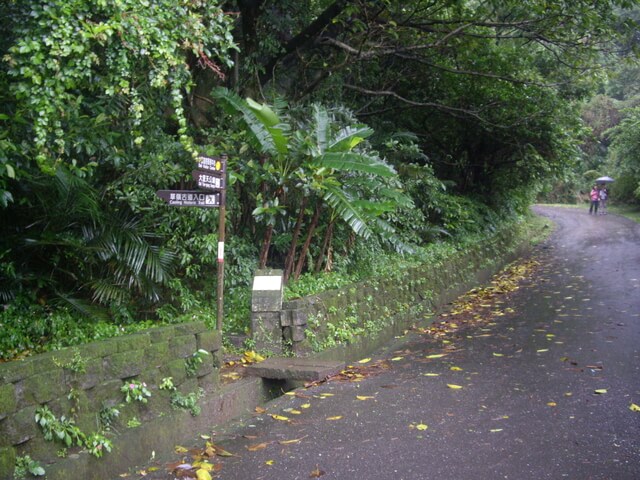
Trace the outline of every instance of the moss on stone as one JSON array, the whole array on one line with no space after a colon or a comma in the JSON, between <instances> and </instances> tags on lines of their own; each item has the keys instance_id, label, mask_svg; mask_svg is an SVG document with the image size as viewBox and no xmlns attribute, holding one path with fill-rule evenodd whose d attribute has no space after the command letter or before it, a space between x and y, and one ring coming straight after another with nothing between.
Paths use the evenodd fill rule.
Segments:
<instances>
[{"instance_id":1,"label":"moss on stone","mask_svg":"<svg viewBox=\"0 0 640 480\"><path fill-rule=\"evenodd\" d=\"M5 447L0 449L0 478L5 479L12 479L15 470L16 454L16 450L12 447Z\"/></svg>"}]
</instances>

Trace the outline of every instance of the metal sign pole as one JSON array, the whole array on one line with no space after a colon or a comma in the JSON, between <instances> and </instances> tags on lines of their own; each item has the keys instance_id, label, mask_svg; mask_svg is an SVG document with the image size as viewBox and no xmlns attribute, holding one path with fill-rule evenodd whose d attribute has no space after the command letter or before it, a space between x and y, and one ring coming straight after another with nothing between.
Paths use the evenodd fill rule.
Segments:
<instances>
[{"instance_id":1,"label":"metal sign pole","mask_svg":"<svg viewBox=\"0 0 640 480\"><path fill-rule=\"evenodd\" d=\"M226 190L224 189L220 191L221 198L219 210L218 239L218 253L217 284L217 315L216 328L219 333L222 333L222 329L224 312L224 254L225 232L226 195ZM227 155L223 154L220 158L225 165L227 160Z\"/></svg>"}]
</instances>

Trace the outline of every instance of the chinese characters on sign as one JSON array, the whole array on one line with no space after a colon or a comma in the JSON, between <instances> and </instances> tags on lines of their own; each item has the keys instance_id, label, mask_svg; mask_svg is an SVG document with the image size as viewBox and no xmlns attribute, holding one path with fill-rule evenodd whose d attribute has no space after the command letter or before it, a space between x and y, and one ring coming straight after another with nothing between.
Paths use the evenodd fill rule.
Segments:
<instances>
[{"instance_id":1,"label":"chinese characters on sign","mask_svg":"<svg viewBox=\"0 0 640 480\"><path fill-rule=\"evenodd\" d=\"M192 178L196 181L198 187L207 190L217 190L225 188L225 178L208 171L198 170L193 170L192 174Z\"/></svg>"},{"instance_id":2,"label":"chinese characters on sign","mask_svg":"<svg viewBox=\"0 0 640 480\"><path fill-rule=\"evenodd\" d=\"M157 196L161 198L171 206L188 207L214 208L223 206L225 202L226 174L226 155L219 158L204 156L200 155L197 163L198 169L192 171L192 177L200 190L160 190L156 192Z\"/></svg>"},{"instance_id":3,"label":"chinese characters on sign","mask_svg":"<svg viewBox=\"0 0 640 480\"><path fill-rule=\"evenodd\" d=\"M224 158L214 158L203 156L199 156L197 166L199 169L206 170L209 172L215 172L222 177L226 172L226 162Z\"/></svg>"},{"instance_id":4,"label":"chinese characters on sign","mask_svg":"<svg viewBox=\"0 0 640 480\"><path fill-rule=\"evenodd\" d=\"M160 190L155 193L171 206L187 207L191 206L196 207L212 208L221 206L221 193L197 191L169 190Z\"/></svg>"}]
</instances>

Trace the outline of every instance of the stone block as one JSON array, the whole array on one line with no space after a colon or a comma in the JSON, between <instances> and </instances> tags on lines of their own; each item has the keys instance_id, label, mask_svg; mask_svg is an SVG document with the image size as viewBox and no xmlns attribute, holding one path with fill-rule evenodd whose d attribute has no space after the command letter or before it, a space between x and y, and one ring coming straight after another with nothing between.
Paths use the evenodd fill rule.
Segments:
<instances>
[{"instance_id":1,"label":"stone block","mask_svg":"<svg viewBox=\"0 0 640 480\"><path fill-rule=\"evenodd\" d=\"M9 383L9 384L0 385L0 421L2 420L12 413L16 411L17 407L16 389L13 384Z\"/></svg>"},{"instance_id":2,"label":"stone block","mask_svg":"<svg viewBox=\"0 0 640 480\"><path fill-rule=\"evenodd\" d=\"M282 270L271 270L267 269L257 271L253 282L252 291L251 312L279 312L282 308L283 291L282 274Z\"/></svg>"},{"instance_id":3,"label":"stone block","mask_svg":"<svg viewBox=\"0 0 640 480\"><path fill-rule=\"evenodd\" d=\"M120 378L116 380L110 380L96 386L86 392L89 400L96 410L99 411L104 406L114 406L124 401L124 394L120 390L120 389L124 383Z\"/></svg>"},{"instance_id":4,"label":"stone block","mask_svg":"<svg viewBox=\"0 0 640 480\"><path fill-rule=\"evenodd\" d=\"M119 353L127 352L133 350L143 350L151 344L150 336L146 333L141 333L122 336L117 338L117 345Z\"/></svg>"},{"instance_id":5,"label":"stone block","mask_svg":"<svg viewBox=\"0 0 640 480\"><path fill-rule=\"evenodd\" d=\"M35 421L35 416L36 406L32 405L18 411L13 415L0 423L0 447L7 447L21 445L41 434L41 433Z\"/></svg>"},{"instance_id":6,"label":"stone block","mask_svg":"<svg viewBox=\"0 0 640 480\"><path fill-rule=\"evenodd\" d=\"M15 468L16 454L16 450L12 447L5 447L0 449L0 478L10 480L14 478L13 476Z\"/></svg>"},{"instance_id":7,"label":"stone block","mask_svg":"<svg viewBox=\"0 0 640 480\"><path fill-rule=\"evenodd\" d=\"M77 347L82 357L87 359L94 358L98 359L118 352L118 348L116 339L106 339L108 340L96 341Z\"/></svg>"},{"instance_id":8,"label":"stone block","mask_svg":"<svg viewBox=\"0 0 640 480\"><path fill-rule=\"evenodd\" d=\"M302 309L299 309L292 311L292 325L295 326L303 326L307 324L308 317L308 313L306 310Z\"/></svg>"},{"instance_id":9,"label":"stone block","mask_svg":"<svg viewBox=\"0 0 640 480\"><path fill-rule=\"evenodd\" d=\"M144 356L144 362L147 367L154 367L158 368L162 366L170 358L170 354L169 345L168 341L162 341L153 343L145 349Z\"/></svg>"},{"instance_id":10,"label":"stone block","mask_svg":"<svg viewBox=\"0 0 640 480\"><path fill-rule=\"evenodd\" d=\"M175 326L166 326L164 327L158 327L147 330L146 331L148 334L152 343L161 342L167 341L175 336L176 333Z\"/></svg>"},{"instance_id":11,"label":"stone block","mask_svg":"<svg viewBox=\"0 0 640 480\"><path fill-rule=\"evenodd\" d=\"M190 356L197 351L197 344L195 335L181 335L175 336L169 340L169 347L172 358L173 357L185 358Z\"/></svg>"},{"instance_id":12,"label":"stone block","mask_svg":"<svg viewBox=\"0 0 640 480\"><path fill-rule=\"evenodd\" d=\"M15 383L33 374L34 371L32 362L27 360L17 360L9 362L0 363L0 384Z\"/></svg>"},{"instance_id":13,"label":"stone block","mask_svg":"<svg viewBox=\"0 0 640 480\"><path fill-rule=\"evenodd\" d=\"M167 363L160 369L163 377L172 377L174 385L179 385L183 383L187 377L184 359L177 359Z\"/></svg>"},{"instance_id":14,"label":"stone block","mask_svg":"<svg viewBox=\"0 0 640 480\"><path fill-rule=\"evenodd\" d=\"M305 333L306 329L304 326L296 326L292 327L292 340L295 342L299 342L304 341L306 337Z\"/></svg>"},{"instance_id":15,"label":"stone block","mask_svg":"<svg viewBox=\"0 0 640 480\"><path fill-rule=\"evenodd\" d=\"M209 374L213 372L214 368L213 363L208 355L207 357L203 359L203 363L199 365L199 367L196 373L196 377L198 378Z\"/></svg>"},{"instance_id":16,"label":"stone block","mask_svg":"<svg viewBox=\"0 0 640 480\"><path fill-rule=\"evenodd\" d=\"M220 386L220 378L216 369L210 373L197 379L199 387L203 389L207 393L211 393L216 391Z\"/></svg>"},{"instance_id":17,"label":"stone block","mask_svg":"<svg viewBox=\"0 0 640 480\"><path fill-rule=\"evenodd\" d=\"M293 311L291 310L282 310L280 313L280 323L281 327L289 327L293 324L292 317Z\"/></svg>"},{"instance_id":18,"label":"stone block","mask_svg":"<svg viewBox=\"0 0 640 480\"><path fill-rule=\"evenodd\" d=\"M275 353L282 353L282 329L280 325L280 312L253 312L251 315L251 325L252 337L256 344L257 350L268 350Z\"/></svg>"},{"instance_id":19,"label":"stone block","mask_svg":"<svg viewBox=\"0 0 640 480\"><path fill-rule=\"evenodd\" d=\"M31 357L26 360L32 364L33 368L33 373L37 374L60 368L56 364L56 362L64 362L67 358L69 361L72 357L63 350L61 351L45 352Z\"/></svg>"},{"instance_id":20,"label":"stone block","mask_svg":"<svg viewBox=\"0 0 640 480\"><path fill-rule=\"evenodd\" d=\"M222 346L222 338L219 332L212 330L208 330L198 333L196 336L196 343L197 349L201 349L205 350L209 352L214 352L220 350Z\"/></svg>"},{"instance_id":21,"label":"stone block","mask_svg":"<svg viewBox=\"0 0 640 480\"><path fill-rule=\"evenodd\" d=\"M16 395L19 405L24 406L36 404L42 404L64 395L69 387L65 384L62 369L50 371L44 373L33 375L15 384L16 388Z\"/></svg>"},{"instance_id":22,"label":"stone block","mask_svg":"<svg viewBox=\"0 0 640 480\"><path fill-rule=\"evenodd\" d=\"M197 321L199 322L191 322L180 324L175 325L176 335L195 335L202 332L207 330L207 328L203 322Z\"/></svg>"},{"instance_id":23,"label":"stone block","mask_svg":"<svg viewBox=\"0 0 640 480\"><path fill-rule=\"evenodd\" d=\"M309 358L270 357L264 361L247 366L246 370L249 375L259 376L263 378L314 381L321 380L329 376L337 373L344 368L344 362L338 361L328 361Z\"/></svg>"},{"instance_id":24,"label":"stone block","mask_svg":"<svg viewBox=\"0 0 640 480\"><path fill-rule=\"evenodd\" d=\"M124 379L138 375L142 370L144 355L144 350L134 350L136 351L131 351L113 354L103 358L103 367L105 374L108 378L117 378Z\"/></svg>"},{"instance_id":25,"label":"stone block","mask_svg":"<svg viewBox=\"0 0 640 480\"><path fill-rule=\"evenodd\" d=\"M64 371L65 382L69 384L84 390L92 388L100 383L104 380L104 375L103 362L101 358L91 358L86 361L85 373Z\"/></svg>"}]
</instances>

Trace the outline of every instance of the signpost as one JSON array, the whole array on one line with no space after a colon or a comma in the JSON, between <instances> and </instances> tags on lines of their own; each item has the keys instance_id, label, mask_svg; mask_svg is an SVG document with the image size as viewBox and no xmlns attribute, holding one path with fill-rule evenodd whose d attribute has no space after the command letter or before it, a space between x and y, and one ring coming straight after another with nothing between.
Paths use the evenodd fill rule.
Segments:
<instances>
[{"instance_id":1,"label":"signpost","mask_svg":"<svg viewBox=\"0 0 640 480\"><path fill-rule=\"evenodd\" d=\"M223 312L224 272L224 255L226 200L226 171L227 155L222 154L220 158L199 155L197 163L198 169L192 171L192 177L200 190L159 190L155 194L171 206L186 207L219 208L218 241L217 298L217 317L216 328L218 332L222 331Z\"/></svg>"}]
</instances>

